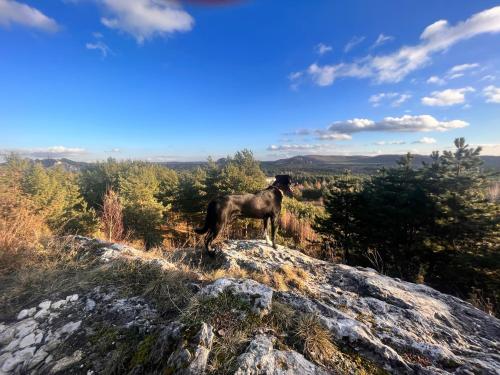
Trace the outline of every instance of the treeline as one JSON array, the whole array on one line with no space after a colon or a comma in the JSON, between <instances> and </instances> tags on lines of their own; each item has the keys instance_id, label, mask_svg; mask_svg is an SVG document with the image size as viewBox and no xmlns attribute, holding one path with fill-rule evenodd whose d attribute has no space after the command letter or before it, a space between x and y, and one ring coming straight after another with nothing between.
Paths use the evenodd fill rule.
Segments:
<instances>
[{"instance_id":1,"label":"treeline","mask_svg":"<svg viewBox=\"0 0 500 375\"><path fill-rule=\"evenodd\" d=\"M431 162L418 169L414 168L410 153L400 160L398 168L384 169L370 178L364 179L348 174L338 177L329 187L325 200L326 216L316 220L315 228L322 236L326 244L338 251L346 263L373 267L389 275L416 282L426 283L446 292L466 298L474 298L486 309L491 311L499 308L500 289L499 202L488 197L489 178L481 171L480 148L470 148L461 137L455 141L455 151L433 152Z\"/></svg>"},{"instance_id":2,"label":"treeline","mask_svg":"<svg viewBox=\"0 0 500 375\"><path fill-rule=\"evenodd\" d=\"M265 176L250 150L244 150L224 159L224 163L209 160L205 168L197 168L191 171L177 172L163 166L137 161L118 161L110 159L105 162L90 164L79 172L69 172L58 166L49 168L14 155L7 156L7 161L2 170L4 185L4 199L20 195L28 202L33 212L44 224L45 230L58 234L76 234L97 236L112 241L128 241L138 245L142 244L147 248L164 244L168 246L195 245L198 237L193 234L192 227L201 224L206 206L210 200L220 195L254 192L269 185ZM318 207L288 199L285 204L282 234L287 237L288 244L304 243L307 236L314 236L310 224ZM232 237L250 237L261 236L261 224L251 220L243 220L230 227L225 234ZM20 201L20 197L11 199ZM2 203L6 208L10 204Z\"/></svg>"}]
</instances>

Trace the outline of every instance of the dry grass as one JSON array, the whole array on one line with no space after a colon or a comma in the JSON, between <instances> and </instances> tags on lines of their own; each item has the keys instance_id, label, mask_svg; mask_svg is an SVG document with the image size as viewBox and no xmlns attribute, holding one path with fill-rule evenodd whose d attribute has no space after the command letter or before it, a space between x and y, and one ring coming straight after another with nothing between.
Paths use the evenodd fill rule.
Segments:
<instances>
[{"instance_id":1,"label":"dry grass","mask_svg":"<svg viewBox=\"0 0 500 375\"><path fill-rule=\"evenodd\" d=\"M321 323L318 316L314 314L302 314L297 320L295 331L294 333L301 344L305 356L313 361L317 363L321 363L326 365L330 363L331 359L335 357L339 351L337 347L332 342L330 333Z\"/></svg>"}]
</instances>

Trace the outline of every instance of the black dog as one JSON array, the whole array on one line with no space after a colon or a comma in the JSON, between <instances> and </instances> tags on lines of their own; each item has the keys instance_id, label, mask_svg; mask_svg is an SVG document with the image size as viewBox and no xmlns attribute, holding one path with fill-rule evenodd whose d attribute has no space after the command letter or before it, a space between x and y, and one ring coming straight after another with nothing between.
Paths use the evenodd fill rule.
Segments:
<instances>
[{"instance_id":1,"label":"black dog","mask_svg":"<svg viewBox=\"0 0 500 375\"><path fill-rule=\"evenodd\" d=\"M212 254L211 244L225 225L229 222L238 217L263 219L265 236L268 243L270 242L267 232L267 228L269 220L271 221L272 236L272 245L276 249L275 237L284 193L291 197L293 193L290 176L286 175L277 175L273 184L266 189L253 194L233 195L227 195L213 200L208 204L205 222L203 228L196 228L195 232L199 234L203 234L207 233L205 239L205 249Z\"/></svg>"}]
</instances>

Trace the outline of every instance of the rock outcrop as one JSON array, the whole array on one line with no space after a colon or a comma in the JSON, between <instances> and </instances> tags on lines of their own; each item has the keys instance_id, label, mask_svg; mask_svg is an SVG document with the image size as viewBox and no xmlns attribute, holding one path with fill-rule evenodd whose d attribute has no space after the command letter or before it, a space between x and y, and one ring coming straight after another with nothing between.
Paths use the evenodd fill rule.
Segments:
<instances>
[{"instance_id":1,"label":"rock outcrop","mask_svg":"<svg viewBox=\"0 0 500 375\"><path fill-rule=\"evenodd\" d=\"M255 322L271 314L275 302L286 305L298 314L314 314L329 333L332 342L340 348L348 348L348 355L368 360L382 371L393 374L500 374L500 321L466 302L423 285L413 284L382 275L371 269L329 263L309 257L298 251L282 247L274 249L263 241L229 241L222 246L215 263L221 277L210 282L200 276L195 297L199 301L218 298L226 292L248 305L248 310L240 313L255 315ZM123 296L111 288L94 287L84 293L67 295L62 298L41 301L18 312L10 321L0 322L0 374L98 373L150 373L152 368L163 368L162 373L201 374L212 371L209 359L217 342L225 339L223 330L218 331L205 320L195 325L180 312L177 316L165 317L158 313L153 303L143 296ZM313 359L293 348L279 343L283 341L278 331L252 326L251 336L228 369L235 374L334 374L335 369ZM145 256L141 251L125 246L79 238L83 257L97 257L103 264L126 258L155 263L167 270L178 267L174 261L159 257ZM119 359L127 349L127 339L136 346L126 367Z\"/></svg>"}]
</instances>

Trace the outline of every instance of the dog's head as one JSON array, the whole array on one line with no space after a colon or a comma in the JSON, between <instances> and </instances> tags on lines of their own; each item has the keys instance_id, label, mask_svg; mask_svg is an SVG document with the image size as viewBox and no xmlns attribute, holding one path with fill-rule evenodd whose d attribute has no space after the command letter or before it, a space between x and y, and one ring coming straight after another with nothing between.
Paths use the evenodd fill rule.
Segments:
<instances>
[{"instance_id":1,"label":"dog's head","mask_svg":"<svg viewBox=\"0 0 500 375\"><path fill-rule=\"evenodd\" d=\"M283 193L290 197L294 196L293 195L293 191L291 177L288 175L276 175L275 178L273 185L274 186L278 187Z\"/></svg>"}]
</instances>

